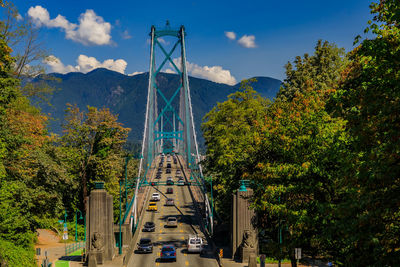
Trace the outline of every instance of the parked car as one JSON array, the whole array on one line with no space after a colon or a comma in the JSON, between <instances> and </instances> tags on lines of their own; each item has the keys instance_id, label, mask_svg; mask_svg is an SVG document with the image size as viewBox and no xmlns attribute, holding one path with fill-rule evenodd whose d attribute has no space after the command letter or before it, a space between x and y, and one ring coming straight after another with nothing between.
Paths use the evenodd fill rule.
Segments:
<instances>
[{"instance_id":1,"label":"parked car","mask_svg":"<svg viewBox=\"0 0 400 267\"><path fill-rule=\"evenodd\" d=\"M171 168L171 163L167 163L167 168Z\"/></svg>"},{"instance_id":2,"label":"parked car","mask_svg":"<svg viewBox=\"0 0 400 267\"><path fill-rule=\"evenodd\" d=\"M155 202L150 202L148 207L147 210L148 211L157 211L157 203Z\"/></svg>"},{"instance_id":3,"label":"parked car","mask_svg":"<svg viewBox=\"0 0 400 267\"><path fill-rule=\"evenodd\" d=\"M164 245L161 250L160 257L160 259L161 261L168 260L176 261L176 250L174 246L175 245Z\"/></svg>"},{"instance_id":4,"label":"parked car","mask_svg":"<svg viewBox=\"0 0 400 267\"><path fill-rule=\"evenodd\" d=\"M166 171L167 174L170 174L171 173L171 169L169 168L167 168Z\"/></svg>"},{"instance_id":5,"label":"parked car","mask_svg":"<svg viewBox=\"0 0 400 267\"><path fill-rule=\"evenodd\" d=\"M177 219L176 217L169 217L167 218L167 222L166 226L169 227L176 227L178 226Z\"/></svg>"},{"instance_id":6,"label":"parked car","mask_svg":"<svg viewBox=\"0 0 400 267\"><path fill-rule=\"evenodd\" d=\"M175 157L173 161L174 161L174 164L177 164L177 159Z\"/></svg>"},{"instance_id":7,"label":"parked car","mask_svg":"<svg viewBox=\"0 0 400 267\"><path fill-rule=\"evenodd\" d=\"M160 201L160 194L158 193L153 193L151 199L151 201Z\"/></svg>"},{"instance_id":8,"label":"parked car","mask_svg":"<svg viewBox=\"0 0 400 267\"><path fill-rule=\"evenodd\" d=\"M173 194L173 188L169 187L168 186L166 193L169 194Z\"/></svg>"},{"instance_id":9,"label":"parked car","mask_svg":"<svg viewBox=\"0 0 400 267\"><path fill-rule=\"evenodd\" d=\"M145 232L154 232L155 230L155 223L153 222L146 222L144 225L144 226L142 231Z\"/></svg>"},{"instance_id":10,"label":"parked car","mask_svg":"<svg viewBox=\"0 0 400 267\"><path fill-rule=\"evenodd\" d=\"M150 238L142 238L137 245L137 253L152 253L153 251L153 246Z\"/></svg>"},{"instance_id":11,"label":"parked car","mask_svg":"<svg viewBox=\"0 0 400 267\"><path fill-rule=\"evenodd\" d=\"M165 204L165 206L174 206L174 199L171 198L167 198Z\"/></svg>"},{"instance_id":12,"label":"parked car","mask_svg":"<svg viewBox=\"0 0 400 267\"><path fill-rule=\"evenodd\" d=\"M179 169L176 170L176 175L180 175L181 174L181 170Z\"/></svg>"},{"instance_id":13,"label":"parked car","mask_svg":"<svg viewBox=\"0 0 400 267\"><path fill-rule=\"evenodd\" d=\"M159 167L163 167L163 162L160 162L159 165Z\"/></svg>"}]
</instances>

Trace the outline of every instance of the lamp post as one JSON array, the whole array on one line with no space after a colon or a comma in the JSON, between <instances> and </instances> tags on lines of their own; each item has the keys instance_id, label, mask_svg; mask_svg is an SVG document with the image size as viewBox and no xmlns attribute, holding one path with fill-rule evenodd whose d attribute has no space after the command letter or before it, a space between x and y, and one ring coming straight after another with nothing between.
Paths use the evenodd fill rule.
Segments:
<instances>
[{"instance_id":1,"label":"lamp post","mask_svg":"<svg viewBox=\"0 0 400 267\"><path fill-rule=\"evenodd\" d=\"M125 208L127 205L127 166L129 161L132 157L131 155L127 155L125 158Z\"/></svg>"},{"instance_id":2,"label":"lamp post","mask_svg":"<svg viewBox=\"0 0 400 267\"><path fill-rule=\"evenodd\" d=\"M80 218L78 219L82 220L83 218L82 213L78 208L75 213L75 241L78 241L77 232L77 227L78 215L78 211L80 215ZM84 227L86 228L85 226L85 220L84 223ZM86 236L86 232L85 233L85 238ZM85 232L86 230L85 228Z\"/></svg>"},{"instance_id":3,"label":"lamp post","mask_svg":"<svg viewBox=\"0 0 400 267\"><path fill-rule=\"evenodd\" d=\"M281 221L279 217L279 225L278 234L278 238L280 253L278 263L278 267L281 267L281 262L282 246L282 236ZM281 203L281 199L280 194L278 198L279 204Z\"/></svg>"},{"instance_id":4,"label":"lamp post","mask_svg":"<svg viewBox=\"0 0 400 267\"><path fill-rule=\"evenodd\" d=\"M119 214L119 243L118 241L119 253L121 256L122 252L122 241L121 224L122 224L121 219L122 208L121 205L121 180L119 183L119 203L120 201L119 206L120 211ZM126 179L125 182L126 184ZM125 189L126 191L126 186Z\"/></svg>"}]
</instances>

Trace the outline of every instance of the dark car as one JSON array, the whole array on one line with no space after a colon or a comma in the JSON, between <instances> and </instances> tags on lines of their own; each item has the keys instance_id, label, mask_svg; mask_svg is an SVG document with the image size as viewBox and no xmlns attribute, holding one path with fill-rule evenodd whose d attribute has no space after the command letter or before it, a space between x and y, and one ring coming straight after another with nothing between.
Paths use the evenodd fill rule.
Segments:
<instances>
[{"instance_id":1,"label":"dark car","mask_svg":"<svg viewBox=\"0 0 400 267\"><path fill-rule=\"evenodd\" d=\"M185 181L184 180L184 185L191 185L191 182Z\"/></svg>"},{"instance_id":2,"label":"dark car","mask_svg":"<svg viewBox=\"0 0 400 267\"><path fill-rule=\"evenodd\" d=\"M153 246L150 238L142 238L137 245L137 253L152 253L153 251Z\"/></svg>"},{"instance_id":3,"label":"dark car","mask_svg":"<svg viewBox=\"0 0 400 267\"><path fill-rule=\"evenodd\" d=\"M167 168L166 171L167 174L170 174L171 173L171 169Z\"/></svg>"},{"instance_id":4,"label":"dark car","mask_svg":"<svg viewBox=\"0 0 400 267\"><path fill-rule=\"evenodd\" d=\"M166 183L166 185L174 185L174 182L171 180L167 180Z\"/></svg>"},{"instance_id":5,"label":"dark car","mask_svg":"<svg viewBox=\"0 0 400 267\"><path fill-rule=\"evenodd\" d=\"M155 230L155 223L153 222L146 222L144 225L144 226L142 231L145 232L154 232Z\"/></svg>"},{"instance_id":6,"label":"dark car","mask_svg":"<svg viewBox=\"0 0 400 267\"><path fill-rule=\"evenodd\" d=\"M174 164L177 164L177 160L178 159L174 158Z\"/></svg>"},{"instance_id":7,"label":"dark car","mask_svg":"<svg viewBox=\"0 0 400 267\"><path fill-rule=\"evenodd\" d=\"M161 161L159 164L159 167L163 167L163 163Z\"/></svg>"},{"instance_id":8,"label":"dark car","mask_svg":"<svg viewBox=\"0 0 400 267\"><path fill-rule=\"evenodd\" d=\"M167 163L167 168L171 168L171 163Z\"/></svg>"},{"instance_id":9,"label":"dark car","mask_svg":"<svg viewBox=\"0 0 400 267\"><path fill-rule=\"evenodd\" d=\"M173 194L173 188L169 187L169 189L168 187L166 193L169 194Z\"/></svg>"},{"instance_id":10,"label":"dark car","mask_svg":"<svg viewBox=\"0 0 400 267\"><path fill-rule=\"evenodd\" d=\"M174 246L175 245L164 245L161 250L160 259L161 261L165 260L169 260L176 261L176 250Z\"/></svg>"}]
</instances>

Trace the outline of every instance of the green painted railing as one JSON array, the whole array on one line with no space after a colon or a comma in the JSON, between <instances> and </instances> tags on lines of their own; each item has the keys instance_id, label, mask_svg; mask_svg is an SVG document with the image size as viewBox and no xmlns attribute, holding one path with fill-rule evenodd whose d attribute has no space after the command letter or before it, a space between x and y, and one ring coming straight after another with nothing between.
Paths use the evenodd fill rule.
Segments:
<instances>
[{"instance_id":1,"label":"green painted railing","mask_svg":"<svg viewBox=\"0 0 400 267\"><path fill-rule=\"evenodd\" d=\"M81 242L76 242L65 246L65 254L66 256L82 248L85 248L86 242L84 241L79 241Z\"/></svg>"}]
</instances>

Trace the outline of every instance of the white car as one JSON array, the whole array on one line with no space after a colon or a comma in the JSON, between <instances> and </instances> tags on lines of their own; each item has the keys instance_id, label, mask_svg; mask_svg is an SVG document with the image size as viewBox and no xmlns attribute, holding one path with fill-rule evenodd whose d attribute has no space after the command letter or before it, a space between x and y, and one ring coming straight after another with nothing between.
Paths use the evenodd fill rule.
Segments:
<instances>
[{"instance_id":1,"label":"white car","mask_svg":"<svg viewBox=\"0 0 400 267\"><path fill-rule=\"evenodd\" d=\"M160 194L158 193L153 193L151 199L151 201L160 201Z\"/></svg>"},{"instance_id":2,"label":"white car","mask_svg":"<svg viewBox=\"0 0 400 267\"><path fill-rule=\"evenodd\" d=\"M177 219L176 217L169 217L167 218L167 222L166 226L169 227L176 227L178 226Z\"/></svg>"},{"instance_id":3,"label":"white car","mask_svg":"<svg viewBox=\"0 0 400 267\"><path fill-rule=\"evenodd\" d=\"M195 236L189 236L188 242L188 246L187 251L191 253L201 253L203 249L203 240L201 237Z\"/></svg>"}]
</instances>

